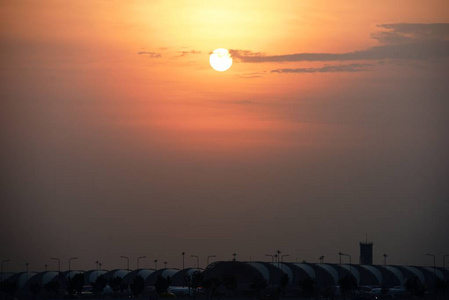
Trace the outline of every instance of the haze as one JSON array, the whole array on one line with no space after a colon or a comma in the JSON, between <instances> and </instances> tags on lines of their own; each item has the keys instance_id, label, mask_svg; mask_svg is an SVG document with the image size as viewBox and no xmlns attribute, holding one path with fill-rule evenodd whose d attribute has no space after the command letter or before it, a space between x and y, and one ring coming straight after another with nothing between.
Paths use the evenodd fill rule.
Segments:
<instances>
[{"instance_id":1,"label":"haze","mask_svg":"<svg viewBox=\"0 0 449 300\"><path fill-rule=\"evenodd\" d=\"M0 259L12 259L5 271L22 271L28 261L32 270L43 270L45 264L55 267L49 257L60 257L65 269L69 257L79 257L71 268L94 269L98 259L106 270L125 267L121 254L134 259L145 254L141 267L153 267L153 260L168 261L168 267L182 267L181 252L200 256L202 268L208 255L217 255L216 260L230 260L235 251L238 260L267 260L265 255L280 250L292 260L314 262L323 254L327 262L338 262L338 251L349 253L358 262L358 242L367 239L374 242L374 264L382 264L384 252L388 254L389 264L431 265L427 252L435 254L439 260L449 252L448 118L449 106L449 6L446 1L300 1L175 1L3 1L0 10L0 123L1 156ZM234 61L232 68L222 74L209 67L209 52L221 47L229 49Z\"/></svg>"}]
</instances>

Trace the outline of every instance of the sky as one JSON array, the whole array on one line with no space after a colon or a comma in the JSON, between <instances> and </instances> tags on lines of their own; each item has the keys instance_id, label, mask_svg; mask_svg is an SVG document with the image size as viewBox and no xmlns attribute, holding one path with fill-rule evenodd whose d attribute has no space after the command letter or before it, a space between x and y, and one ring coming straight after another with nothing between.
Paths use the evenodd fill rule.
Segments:
<instances>
[{"instance_id":1,"label":"sky","mask_svg":"<svg viewBox=\"0 0 449 300\"><path fill-rule=\"evenodd\" d=\"M154 260L167 261L167 267L182 268L182 252L186 252L185 267L194 267L197 254L204 268L207 256L216 255L212 260L230 260L235 252L238 260L267 261L279 249L287 262L318 262L321 255L327 263L338 263L338 252L351 254L353 264L359 262L359 241L373 241L374 264L383 264L383 254L388 254L388 264L428 266L434 262L427 254L435 254L438 267L449 252L449 141L447 137L449 102L449 5L446 0L348 1L193 1L113 1L5 0L0 4L0 201L0 260L11 259L4 265L5 271L23 271L27 262L33 271L58 268L52 257L61 259L61 269L68 269L68 259L73 257L71 269L96 269L95 261L101 261L104 269L126 268L126 255L133 270L140 255L140 267L155 268ZM216 48L229 48L234 65L227 72L216 72L209 64L209 55Z\"/></svg>"}]
</instances>

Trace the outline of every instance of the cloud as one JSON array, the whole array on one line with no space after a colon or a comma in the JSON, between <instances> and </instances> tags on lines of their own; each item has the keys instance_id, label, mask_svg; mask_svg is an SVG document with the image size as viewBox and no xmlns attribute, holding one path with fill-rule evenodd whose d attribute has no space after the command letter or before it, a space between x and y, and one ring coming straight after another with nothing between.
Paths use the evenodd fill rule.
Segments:
<instances>
[{"instance_id":1,"label":"cloud","mask_svg":"<svg viewBox=\"0 0 449 300\"><path fill-rule=\"evenodd\" d=\"M176 57L182 57L192 54L200 54L203 52L195 50L190 50L188 51L178 51L180 52L177 52L181 54Z\"/></svg>"},{"instance_id":2,"label":"cloud","mask_svg":"<svg viewBox=\"0 0 449 300\"><path fill-rule=\"evenodd\" d=\"M318 73L341 72L355 72L368 71L370 66L374 66L371 64L349 64L345 65L327 65L323 67L315 68L288 68L271 70L271 73Z\"/></svg>"},{"instance_id":3,"label":"cloud","mask_svg":"<svg viewBox=\"0 0 449 300\"><path fill-rule=\"evenodd\" d=\"M160 58L162 55L160 53L152 52L145 51L141 51L137 53L140 55L144 55L148 56L152 58Z\"/></svg>"},{"instance_id":4,"label":"cloud","mask_svg":"<svg viewBox=\"0 0 449 300\"><path fill-rule=\"evenodd\" d=\"M395 24L383 24L378 27L388 30L372 34L372 38L377 40L382 44L379 46L371 47L367 49L343 53L299 53L283 55L266 55L260 52L255 52L247 50L231 49L230 52L235 61L248 63L279 62L316 61L342 61L395 59L398 60L424 60L449 57L449 23L420 24L414 23L399 23Z\"/></svg>"}]
</instances>

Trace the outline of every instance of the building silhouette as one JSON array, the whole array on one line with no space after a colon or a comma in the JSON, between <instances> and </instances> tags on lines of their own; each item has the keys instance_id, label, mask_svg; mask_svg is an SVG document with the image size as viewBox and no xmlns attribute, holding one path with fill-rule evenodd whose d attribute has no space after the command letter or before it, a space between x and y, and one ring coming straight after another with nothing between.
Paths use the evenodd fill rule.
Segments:
<instances>
[{"instance_id":1,"label":"building silhouette","mask_svg":"<svg viewBox=\"0 0 449 300\"><path fill-rule=\"evenodd\" d=\"M360 264L363 265L373 265L373 243L370 242L370 243L366 241L367 242L360 242Z\"/></svg>"}]
</instances>

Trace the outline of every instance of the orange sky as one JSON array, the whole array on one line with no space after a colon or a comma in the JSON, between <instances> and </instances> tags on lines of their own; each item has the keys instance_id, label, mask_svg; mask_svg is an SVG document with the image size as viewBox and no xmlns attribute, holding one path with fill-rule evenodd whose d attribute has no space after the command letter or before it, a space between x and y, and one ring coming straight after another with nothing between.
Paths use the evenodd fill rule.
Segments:
<instances>
[{"instance_id":1,"label":"orange sky","mask_svg":"<svg viewBox=\"0 0 449 300\"><path fill-rule=\"evenodd\" d=\"M415 232L405 223L396 225L395 220L405 205L407 218L435 233L426 243L434 242L445 227L429 215L448 216L447 202L440 200L426 207L416 203L432 197L443 200L449 193L440 180L447 174L445 131L447 106L448 39L449 7L446 1L240 1L66 1L44 0L39 1L4 1L0 7L0 83L2 140L4 144L2 164L6 181L3 212L22 211L16 219L44 222L42 226L67 244L59 251L64 256L75 243L95 243L77 236L70 243L65 240L67 232L51 228L62 219L74 220L83 215L83 206L104 207L104 198L110 198L106 211L93 209L85 216L93 225L100 215L107 219L98 229L98 236L114 236L102 241L102 245L134 253L138 247L121 247L120 238L106 233L120 207L132 204L149 213L148 218L129 209L122 234L138 226L147 228L171 216L195 232L204 226L191 208L199 206L207 213L218 211L216 218L205 217L218 228L225 228L230 213L237 217L233 229L243 226L248 229L233 237L227 233L226 239L242 242L248 256L257 256L257 248L270 247L262 241L252 241L254 246L245 244L245 235L256 232L266 240L272 239L293 253L302 247L290 240L299 237L309 239L310 249L303 254L306 260L316 259L314 250L326 245L302 228L317 227L316 235L321 236L328 231L331 240L338 234L323 224L324 219L348 229L348 236L334 243L340 248L353 241L355 245L368 231L387 252L400 235L407 236L401 244L392 247L399 257L400 247L415 247ZM234 52L234 64L227 72L216 72L209 65L209 53L222 46ZM24 244L13 236L25 235L38 239L42 234L15 226L13 234L2 231L2 238L13 245L0 253L1 257L8 256ZM382 206L394 202L382 228L394 227L398 229L385 238L375 222ZM288 234L283 240L261 219L275 218ZM353 214L365 214L353 223L339 210L344 206ZM421 259L420 254L411 254L396 263ZM47 255L49 250L42 244L35 255ZM174 226L167 228L168 236L180 236ZM85 255L105 255L106 250L93 250ZM205 241L211 242L212 232L204 232ZM223 251L234 251L221 240ZM134 217L142 221L140 226L130 222ZM41 221L36 212L46 216L48 222ZM159 236L160 245L172 245ZM63 212L68 205L77 213ZM12 217L5 217L1 222L14 222ZM138 246L149 251L149 246L139 242ZM157 194L158 202L146 200ZM68 231L75 236L76 228L71 226ZM186 228L182 235L193 238ZM29 207L30 197L37 200ZM170 203L169 209L158 203ZM162 246L155 252L165 253Z\"/></svg>"}]
</instances>

